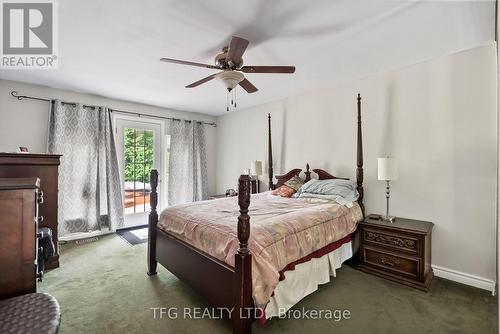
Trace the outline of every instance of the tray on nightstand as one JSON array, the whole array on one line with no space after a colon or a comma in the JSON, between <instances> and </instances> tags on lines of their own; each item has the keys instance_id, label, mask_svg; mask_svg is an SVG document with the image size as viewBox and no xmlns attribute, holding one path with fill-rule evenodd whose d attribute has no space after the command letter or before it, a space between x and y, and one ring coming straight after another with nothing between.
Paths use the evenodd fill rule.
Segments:
<instances>
[{"instance_id":1,"label":"tray on nightstand","mask_svg":"<svg viewBox=\"0 0 500 334\"><path fill-rule=\"evenodd\" d=\"M359 263L358 267L363 271L410 286L423 290L428 291L433 275L431 264L431 235L433 226L431 222L408 219L399 217L393 222L365 218L359 225L360 236Z\"/></svg>"}]
</instances>

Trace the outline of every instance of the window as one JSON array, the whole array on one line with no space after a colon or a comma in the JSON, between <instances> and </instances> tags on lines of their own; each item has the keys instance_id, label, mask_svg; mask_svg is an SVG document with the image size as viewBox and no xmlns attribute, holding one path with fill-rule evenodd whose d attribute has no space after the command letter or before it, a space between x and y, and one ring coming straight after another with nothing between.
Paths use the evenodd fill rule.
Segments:
<instances>
[{"instance_id":1,"label":"window","mask_svg":"<svg viewBox=\"0 0 500 334\"><path fill-rule=\"evenodd\" d=\"M154 132L150 130L126 127L123 132L124 136L124 199L125 213L136 213L149 211L149 197L150 191L149 176L150 172L153 167L154 157Z\"/></svg>"}]
</instances>

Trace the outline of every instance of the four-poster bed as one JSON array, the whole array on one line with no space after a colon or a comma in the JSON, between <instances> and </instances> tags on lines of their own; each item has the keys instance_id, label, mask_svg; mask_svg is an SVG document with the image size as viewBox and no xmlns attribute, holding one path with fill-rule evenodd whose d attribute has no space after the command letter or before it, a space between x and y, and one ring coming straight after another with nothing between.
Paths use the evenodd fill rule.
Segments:
<instances>
[{"instance_id":1,"label":"four-poster bed","mask_svg":"<svg viewBox=\"0 0 500 334\"><path fill-rule=\"evenodd\" d=\"M228 252L229 260L202 250L203 242L195 245L184 240L177 234L165 229L164 223L159 222L157 210L158 201L157 197L158 175L157 170L151 170L151 211L149 215L148 258L148 275L155 275L158 262L183 281L201 294L214 306L227 308L232 310L231 317L234 333L250 333L252 320L249 310L253 310L256 297L252 295L256 277L252 277L252 256L257 261L264 261L260 253L250 252L251 248L255 249L255 240L250 239L250 217L249 213L250 199L250 177L244 174L239 177L238 199L239 213L237 220L237 228L232 239L234 243L233 252ZM357 158L356 181L359 197L357 201L359 205L360 214L364 214L363 199L363 162L361 120L361 98L358 93L357 102ZM276 186L273 179L271 128L271 118L269 114L268 121L269 188L273 189L282 185L289 180L301 173L302 169L293 169L284 175L276 176ZM335 179L338 178L321 169L313 169L319 180ZM261 224L258 218L254 216L253 238L262 233ZM170 212L185 210L186 215L192 215L195 205L181 207L173 207ZM262 195L257 195L252 201L254 209L263 203ZM312 179L308 164L305 173L305 181ZM207 225L211 224L213 217L207 213ZM213 201L229 201L233 204L234 198ZM186 228L187 224L182 224L174 228ZM231 219L235 219L230 215L226 215ZM222 212L229 213L230 209ZM352 226L356 227L356 221ZM353 233L353 229L348 232Z\"/></svg>"}]
</instances>

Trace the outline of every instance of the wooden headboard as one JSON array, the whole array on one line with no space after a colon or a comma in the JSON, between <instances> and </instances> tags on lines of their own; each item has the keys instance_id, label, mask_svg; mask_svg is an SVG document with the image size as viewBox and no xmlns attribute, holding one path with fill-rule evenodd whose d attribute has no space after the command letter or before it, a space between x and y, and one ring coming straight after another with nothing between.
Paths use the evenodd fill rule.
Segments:
<instances>
[{"instance_id":1,"label":"wooden headboard","mask_svg":"<svg viewBox=\"0 0 500 334\"><path fill-rule=\"evenodd\" d=\"M363 194L364 196L363 181L364 174L363 167L362 129L361 116L361 97L358 93L357 100L357 141L356 158L357 162L356 175L357 188L359 195L358 201L364 216ZM276 176L277 181L274 185L273 168L272 146L271 127L271 114L268 114L268 165L269 189L274 189L282 185L294 176L299 176L302 171L299 167L291 170L285 174ZM337 177L321 169L313 169L313 172L317 174L319 180L330 179L349 179ZM311 173L309 169L309 165L307 163L305 173L305 182L309 181L311 178Z\"/></svg>"},{"instance_id":2,"label":"wooden headboard","mask_svg":"<svg viewBox=\"0 0 500 334\"><path fill-rule=\"evenodd\" d=\"M273 188L271 189L273 189L277 188L281 186L286 182L295 176L299 176L299 175L302 171L302 169L292 169L292 170L282 175L276 176L277 181Z\"/></svg>"},{"instance_id":3,"label":"wooden headboard","mask_svg":"<svg viewBox=\"0 0 500 334\"><path fill-rule=\"evenodd\" d=\"M275 188L279 187L289 180L295 176L299 176L303 169L293 169L286 173L286 174L274 176L278 180L274 186ZM313 173L317 174L319 180L335 179L339 179L350 180L347 178L337 177L329 173L322 169L313 169ZM311 173L309 164L307 162L306 167L304 172L305 176L304 181L306 182L311 180Z\"/></svg>"}]
</instances>

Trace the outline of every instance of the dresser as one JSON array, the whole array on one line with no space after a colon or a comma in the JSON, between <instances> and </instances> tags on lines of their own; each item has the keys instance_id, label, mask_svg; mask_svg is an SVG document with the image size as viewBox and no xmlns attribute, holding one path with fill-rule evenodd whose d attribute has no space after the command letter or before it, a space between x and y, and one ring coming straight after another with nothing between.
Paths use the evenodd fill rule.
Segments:
<instances>
[{"instance_id":1,"label":"dresser","mask_svg":"<svg viewBox=\"0 0 500 334\"><path fill-rule=\"evenodd\" d=\"M431 267L431 238L433 223L425 221L415 220L397 217L394 222L390 222L365 218L359 225L360 234L359 269L366 272L422 290L427 292L433 277L433 271Z\"/></svg>"},{"instance_id":2,"label":"dresser","mask_svg":"<svg viewBox=\"0 0 500 334\"><path fill-rule=\"evenodd\" d=\"M0 153L0 178L25 178L32 177L40 179L40 189L44 195L44 203L40 205L40 218L39 227L49 227L52 231L52 239L56 248L54 257L45 264L45 269L52 269L59 266L58 237L58 170L61 155L41 154L9 153Z\"/></svg>"},{"instance_id":3,"label":"dresser","mask_svg":"<svg viewBox=\"0 0 500 334\"><path fill-rule=\"evenodd\" d=\"M43 201L42 194L39 190L40 181L36 178L0 178L0 299L36 292L36 277L37 243L38 203Z\"/></svg>"}]
</instances>

